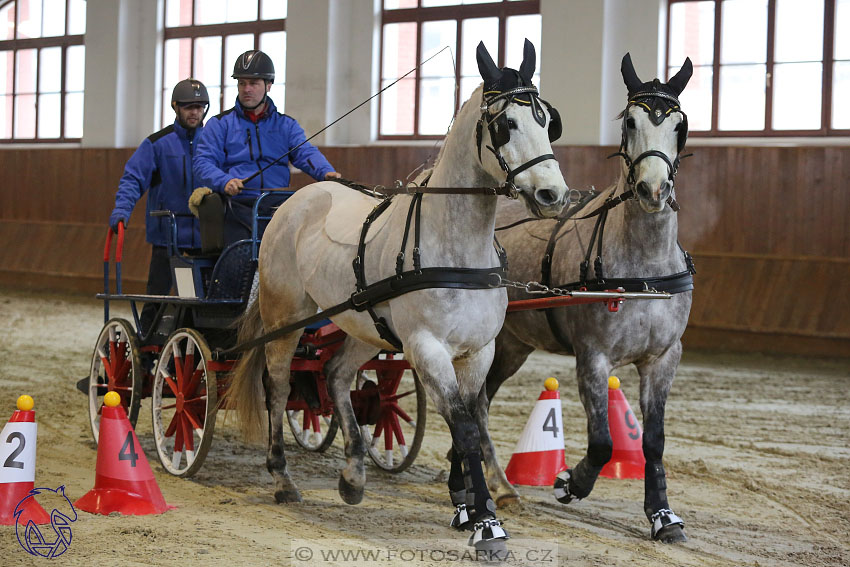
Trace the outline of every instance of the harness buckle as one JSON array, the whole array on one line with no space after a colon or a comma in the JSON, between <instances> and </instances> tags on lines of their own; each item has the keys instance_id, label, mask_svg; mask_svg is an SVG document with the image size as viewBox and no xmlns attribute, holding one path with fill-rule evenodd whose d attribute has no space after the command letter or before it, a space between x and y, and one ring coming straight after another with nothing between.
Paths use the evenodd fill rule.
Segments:
<instances>
[{"instance_id":1,"label":"harness buckle","mask_svg":"<svg viewBox=\"0 0 850 567\"><path fill-rule=\"evenodd\" d=\"M516 185L511 182L506 181L503 187L507 190L506 196L512 200L517 200L519 197L519 192Z\"/></svg>"},{"instance_id":2,"label":"harness buckle","mask_svg":"<svg viewBox=\"0 0 850 567\"><path fill-rule=\"evenodd\" d=\"M495 278L495 283L488 283L487 285L491 288L498 288L503 286L503 280L500 274L493 272L487 274L487 278L491 277Z\"/></svg>"}]
</instances>

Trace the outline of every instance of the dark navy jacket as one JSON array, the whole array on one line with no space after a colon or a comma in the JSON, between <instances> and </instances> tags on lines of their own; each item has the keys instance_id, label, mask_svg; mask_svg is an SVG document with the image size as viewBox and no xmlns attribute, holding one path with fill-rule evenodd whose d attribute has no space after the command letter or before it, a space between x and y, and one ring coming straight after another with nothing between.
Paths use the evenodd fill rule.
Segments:
<instances>
[{"instance_id":1,"label":"dark navy jacket","mask_svg":"<svg viewBox=\"0 0 850 567\"><path fill-rule=\"evenodd\" d=\"M195 176L200 184L220 193L231 178L245 179L269 164L305 140L305 133L294 118L278 112L271 98L266 97L268 106L264 115L256 124L246 117L237 99L235 107L209 119L198 141L194 163ZM255 198L261 193L256 189L289 187L290 182L289 163L318 180L323 180L326 173L335 170L316 147L308 142L247 183L240 197Z\"/></svg>"},{"instance_id":2,"label":"dark navy jacket","mask_svg":"<svg viewBox=\"0 0 850 567\"><path fill-rule=\"evenodd\" d=\"M146 217L146 240L153 245L164 246L169 242L167 233L170 224L165 217L152 217L149 212L159 210L169 210L189 217L177 216L178 234L178 246L182 248L200 248L199 224L188 208L188 199L196 187L193 177L192 161L197 138L203 127L198 127L190 139L188 131L176 122L146 138L127 162L116 195L116 204L112 214L121 213L128 219L137 201L148 190Z\"/></svg>"}]
</instances>

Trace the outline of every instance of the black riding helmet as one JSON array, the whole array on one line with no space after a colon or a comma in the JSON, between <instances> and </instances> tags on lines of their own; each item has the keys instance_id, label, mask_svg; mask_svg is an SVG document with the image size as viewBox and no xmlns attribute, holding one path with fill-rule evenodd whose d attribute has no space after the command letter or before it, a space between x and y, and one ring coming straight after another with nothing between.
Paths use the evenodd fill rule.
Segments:
<instances>
[{"instance_id":1,"label":"black riding helmet","mask_svg":"<svg viewBox=\"0 0 850 567\"><path fill-rule=\"evenodd\" d=\"M188 78L177 83L174 88L172 94L171 102L179 104L200 104L209 105L209 96L206 88L203 83L196 79Z\"/></svg>"},{"instance_id":2,"label":"black riding helmet","mask_svg":"<svg viewBox=\"0 0 850 567\"><path fill-rule=\"evenodd\" d=\"M232 77L236 79L243 78L252 78L263 79L273 83L275 76L275 72L273 63L270 57L262 51L256 50L249 50L240 55L235 62Z\"/></svg>"}]
</instances>

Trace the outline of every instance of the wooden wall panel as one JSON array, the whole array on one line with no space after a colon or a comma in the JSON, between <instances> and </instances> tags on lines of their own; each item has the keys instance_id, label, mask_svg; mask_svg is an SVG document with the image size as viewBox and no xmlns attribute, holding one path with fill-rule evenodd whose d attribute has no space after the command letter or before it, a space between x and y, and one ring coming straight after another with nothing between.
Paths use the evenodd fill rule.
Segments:
<instances>
[{"instance_id":1,"label":"wooden wall panel","mask_svg":"<svg viewBox=\"0 0 850 567\"><path fill-rule=\"evenodd\" d=\"M749 147L691 147L694 156L683 161L677 181L677 198L682 206L679 219L680 241L696 258L698 272L692 314L685 338L687 346L850 355L850 308L847 291L850 278L850 186L850 147L753 148ZM123 166L134 149L0 149L0 168L8 173L0 197L0 284L82 290L94 294L102 289L102 256L106 225ZM368 184L389 184L404 178L439 151L432 145L399 146L379 145L364 147L327 147L322 151L344 176ZM616 147L583 146L554 148L566 180L571 188L603 190L615 181L622 166L619 159L606 160ZM139 203L130 221L124 262L125 290L140 291L146 278L149 247L144 241L144 202ZM295 174L292 187L300 187L312 181L306 174Z\"/></svg>"}]
</instances>

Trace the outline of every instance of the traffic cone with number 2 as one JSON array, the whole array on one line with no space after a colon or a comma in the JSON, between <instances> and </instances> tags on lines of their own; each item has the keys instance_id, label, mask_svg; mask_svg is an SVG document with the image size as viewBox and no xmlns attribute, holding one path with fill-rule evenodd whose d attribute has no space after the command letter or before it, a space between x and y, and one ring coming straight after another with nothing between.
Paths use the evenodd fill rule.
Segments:
<instances>
[{"instance_id":1,"label":"traffic cone with number 2","mask_svg":"<svg viewBox=\"0 0 850 567\"><path fill-rule=\"evenodd\" d=\"M31 396L23 395L17 399L17 409L0 433L0 525L13 525L17 522L25 526L30 520L37 524L50 524L50 516L38 503L34 498L25 499L34 488L37 426L35 421L34 402Z\"/></svg>"},{"instance_id":2,"label":"traffic cone with number 2","mask_svg":"<svg viewBox=\"0 0 850 567\"><path fill-rule=\"evenodd\" d=\"M504 471L509 482L516 485L539 486L551 486L558 473L566 469L561 404L558 389L558 381L550 376L544 383L545 390L541 394L533 409L508 465Z\"/></svg>"},{"instance_id":3,"label":"traffic cone with number 2","mask_svg":"<svg viewBox=\"0 0 850 567\"><path fill-rule=\"evenodd\" d=\"M87 512L106 515L115 512L125 515L136 515L159 514L174 507L167 505L156 482L147 460L124 410L120 405L120 396L114 392L109 392L104 397L104 405L100 423L95 482L94 488L74 503L74 507Z\"/></svg>"}]
</instances>

